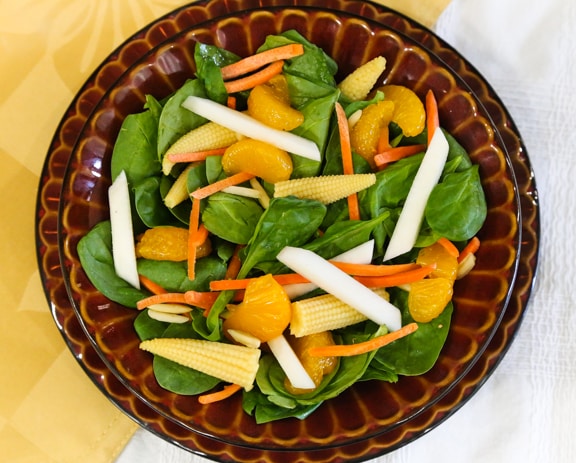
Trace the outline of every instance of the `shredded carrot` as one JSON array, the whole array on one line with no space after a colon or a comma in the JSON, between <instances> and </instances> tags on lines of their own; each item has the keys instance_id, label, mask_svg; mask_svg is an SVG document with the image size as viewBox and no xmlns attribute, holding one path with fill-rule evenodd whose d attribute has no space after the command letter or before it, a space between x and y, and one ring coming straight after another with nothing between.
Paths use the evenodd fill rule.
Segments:
<instances>
[{"instance_id":1,"label":"shredded carrot","mask_svg":"<svg viewBox=\"0 0 576 463\"><path fill-rule=\"evenodd\" d=\"M354 173L354 169L352 157L352 153L348 123L345 112L341 104L337 102L335 105L338 127L340 139L342 156L342 160L343 174L350 175Z\"/></svg>"},{"instance_id":2,"label":"shredded carrot","mask_svg":"<svg viewBox=\"0 0 576 463\"><path fill-rule=\"evenodd\" d=\"M295 273L289 273L287 274L275 275L274 278L280 285L299 284L304 283L309 283L310 281L302 275Z\"/></svg>"},{"instance_id":3,"label":"shredded carrot","mask_svg":"<svg viewBox=\"0 0 576 463\"><path fill-rule=\"evenodd\" d=\"M308 351L310 356L319 357L329 357L352 356L367 353L385 346L414 332L418 329L418 324L414 322L403 326L399 330L391 332L385 335L376 337L367 341L355 344L345 345L331 345L311 347Z\"/></svg>"},{"instance_id":4,"label":"shredded carrot","mask_svg":"<svg viewBox=\"0 0 576 463\"><path fill-rule=\"evenodd\" d=\"M230 397L242 388L240 385L235 384L231 384L226 386L221 390L216 392L200 395L197 400L203 405L204 405L220 401Z\"/></svg>"},{"instance_id":5,"label":"shredded carrot","mask_svg":"<svg viewBox=\"0 0 576 463\"><path fill-rule=\"evenodd\" d=\"M192 198L192 206L190 215L188 245L188 256L187 260L188 264L188 278L193 281L195 277L195 268L197 252L197 244L198 238L197 238L200 222L200 210L201 200L196 198Z\"/></svg>"},{"instance_id":6,"label":"shredded carrot","mask_svg":"<svg viewBox=\"0 0 576 463\"><path fill-rule=\"evenodd\" d=\"M163 294L168 292L161 286L143 275L139 274L139 279L141 284L153 294Z\"/></svg>"},{"instance_id":7,"label":"shredded carrot","mask_svg":"<svg viewBox=\"0 0 576 463\"><path fill-rule=\"evenodd\" d=\"M184 293L184 297L187 304L206 310L210 309L218 296L218 293L208 292L202 292L190 290Z\"/></svg>"},{"instance_id":8,"label":"shredded carrot","mask_svg":"<svg viewBox=\"0 0 576 463\"><path fill-rule=\"evenodd\" d=\"M241 245L237 245L232 256L229 261L225 276L226 279L235 279L239 273L242 263L239 255L241 250L245 246Z\"/></svg>"},{"instance_id":9,"label":"shredded carrot","mask_svg":"<svg viewBox=\"0 0 576 463\"><path fill-rule=\"evenodd\" d=\"M167 155L167 159L171 162L176 163L188 163L202 161L206 160L210 156L220 156L224 154L226 148L218 148L214 149L206 150L194 152L180 153L172 153Z\"/></svg>"},{"instance_id":10,"label":"shredded carrot","mask_svg":"<svg viewBox=\"0 0 576 463\"><path fill-rule=\"evenodd\" d=\"M198 228L195 234L191 238L196 246L198 247L202 245L206 240L208 238L209 232L207 228L201 223L198 227Z\"/></svg>"},{"instance_id":11,"label":"shredded carrot","mask_svg":"<svg viewBox=\"0 0 576 463\"><path fill-rule=\"evenodd\" d=\"M141 310L155 304L170 303L177 303L186 304L187 302L184 293L170 293L166 292L159 294L155 294L140 300L137 303L137 309Z\"/></svg>"},{"instance_id":12,"label":"shredded carrot","mask_svg":"<svg viewBox=\"0 0 576 463\"><path fill-rule=\"evenodd\" d=\"M302 44L294 43L274 48L249 56L231 64L222 67L221 70L223 79L228 80L254 71L264 66L274 62L293 58L304 53L304 48Z\"/></svg>"},{"instance_id":13,"label":"shredded carrot","mask_svg":"<svg viewBox=\"0 0 576 463\"><path fill-rule=\"evenodd\" d=\"M415 263L388 265L353 264L331 261L330 262L334 265L346 273L353 276L362 283L367 282L366 286L373 287L379 287L394 286L419 280L430 274L435 267L431 266L422 267ZM255 278L247 278L245 279L234 279L214 280L210 282L210 287L211 291L239 290L245 289L251 281L255 280ZM274 280L282 285L309 283L308 279L297 273L288 273L286 274L273 275Z\"/></svg>"},{"instance_id":14,"label":"shredded carrot","mask_svg":"<svg viewBox=\"0 0 576 463\"><path fill-rule=\"evenodd\" d=\"M385 125L381 130L378 141L377 146L377 153L380 153L390 149L391 147L389 141L389 126Z\"/></svg>"},{"instance_id":15,"label":"shredded carrot","mask_svg":"<svg viewBox=\"0 0 576 463\"><path fill-rule=\"evenodd\" d=\"M256 73L248 75L248 76L225 82L224 85L227 93L231 94L251 89L258 85L266 83L273 77L281 73L283 69L284 61L275 61Z\"/></svg>"},{"instance_id":16,"label":"shredded carrot","mask_svg":"<svg viewBox=\"0 0 576 463\"><path fill-rule=\"evenodd\" d=\"M215 280L210 282L210 289L214 291L237 290L246 289L250 282L254 281L256 278L247 278L245 279L233 279ZM287 274L273 275L273 279L281 285L308 283L310 281L298 273L289 273Z\"/></svg>"},{"instance_id":17,"label":"shredded carrot","mask_svg":"<svg viewBox=\"0 0 576 463\"><path fill-rule=\"evenodd\" d=\"M467 256L471 254L475 254L478 250L480 246L480 241L478 237L474 236L461 251L458 257L458 261L459 263L463 261Z\"/></svg>"},{"instance_id":18,"label":"shredded carrot","mask_svg":"<svg viewBox=\"0 0 576 463\"><path fill-rule=\"evenodd\" d=\"M421 268L421 266L415 263L401 264L385 265L363 264L357 264L333 261L329 261L335 266L349 275L364 276L383 276L392 275Z\"/></svg>"},{"instance_id":19,"label":"shredded carrot","mask_svg":"<svg viewBox=\"0 0 576 463\"><path fill-rule=\"evenodd\" d=\"M229 95L227 98L227 104L226 102L227 107L231 108L232 109L236 109L237 105L237 101L236 97Z\"/></svg>"},{"instance_id":20,"label":"shredded carrot","mask_svg":"<svg viewBox=\"0 0 576 463\"><path fill-rule=\"evenodd\" d=\"M437 242L452 256L458 259L460 252L456 246L451 241L444 237L440 237Z\"/></svg>"},{"instance_id":21,"label":"shredded carrot","mask_svg":"<svg viewBox=\"0 0 576 463\"><path fill-rule=\"evenodd\" d=\"M344 110L340 103L336 102L335 107L340 140L341 148L343 173L346 175L350 175L354 174L354 170L350 138L348 121ZM350 220L360 220L360 212L357 193L353 193L347 197Z\"/></svg>"},{"instance_id":22,"label":"shredded carrot","mask_svg":"<svg viewBox=\"0 0 576 463\"><path fill-rule=\"evenodd\" d=\"M409 270L390 275L378 276L355 276L354 278L361 283L370 288L380 288L397 286L412 283L423 279L432 273L432 272L436 267L434 264L429 266L424 266L411 270Z\"/></svg>"},{"instance_id":23,"label":"shredded carrot","mask_svg":"<svg viewBox=\"0 0 576 463\"><path fill-rule=\"evenodd\" d=\"M221 180L200 188L191 193L192 198L199 199L203 199L230 186L238 185L255 177L254 175L247 172L239 172L241 173L234 174Z\"/></svg>"},{"instance_id":24,"label":"shredded carrot","mask_svg":"<svg viewBox=\"0 0 576 463\"><path fill-rule=\"evenodd\" d=\"M427 145L422 144L418 144L419 145L400 146L387 149L383 151L379 151L374 157L375 164L379 168L383 168L388 164L413 155L420 153L424 151Z\"/></svg>"},{"instance_id":25,"label":"shredded carrot","mask_svg":"<svg viewBox=\"0 0 576 463\"><path fill-rule=\"evenodd\" d=\"M427 129L428 143L429 145L435 130L440 126L439 119L439 114L437 101L434 94L432 90L428 90L425 101L426 115L426 123Z\"/></svg>"}]
</instances>

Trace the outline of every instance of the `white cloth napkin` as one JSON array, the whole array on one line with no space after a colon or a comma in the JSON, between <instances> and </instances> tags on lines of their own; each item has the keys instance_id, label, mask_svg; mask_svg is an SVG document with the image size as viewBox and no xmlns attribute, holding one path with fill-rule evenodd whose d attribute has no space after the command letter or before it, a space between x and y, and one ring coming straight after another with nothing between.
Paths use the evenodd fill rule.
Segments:
<instances>
[{"instance_id":1,"label":"white cloth napkin","mask_svg":"<svg viewBox=\"0 0 576 463\"><path fill-rule=\"evenodd\" d=\"M572 238L576 225L574 179L576 175L576 131L574 127L576 116L576 34L576 3L564 0L481 0L453 0L436 25L436 32L465 56L491 83L508 108L524 139L535 173L540 196L541 241L539 270L535 287L521 328L507 355L485 385L456 413L444 423L414 442L392 453L372 460L379 463L425 462L430 463L532 463L569 463L576 459L576 440L573 435L576 424L576 346L573 333L576 322L576 296L573 290L576 268L576 249ZM180 463L203 462L207 460L189 454L143 431L138 431L116 463Z\"/></svg>"}]
</instances>

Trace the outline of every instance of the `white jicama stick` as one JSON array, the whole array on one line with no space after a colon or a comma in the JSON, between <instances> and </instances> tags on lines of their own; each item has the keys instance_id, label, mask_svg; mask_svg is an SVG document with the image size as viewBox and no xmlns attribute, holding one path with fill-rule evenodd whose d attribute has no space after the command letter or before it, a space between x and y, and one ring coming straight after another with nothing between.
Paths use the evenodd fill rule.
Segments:
<instances>
[{"instance_id":1,"label":"white jicama stick","mask_svg":"<svg viewBox=\"0 0 576 463\"><path fill-rule=\"evenodd\" d=\"M188 96L182 104L183 107L207 119L247 137L269 143L290 153L317 161L321 160L320 152L318 146L312 141L289 132L275 129L266 125L246 114L205 98L194 96Z\"/></svg>"},{"instance_id":2,"label":"white jicama stick","mask_svg":"<svg viewBox=\"0 0 576 463\"><path fill-rule=\"evenodd\" d=\"M447 158L449 147L446 138L441 129L437 129L434 134L412 184L387 248L383 260L387 261L408 252L413 248L420 229L428 199L433 189L440 179Z\"/></svg>"},{"instance_id":3,"label":"white jicama stick","mask_svg":"<svg viewBox=\"0 0 576 463\"><path fill-rule=\"evenodd\" d=\"M140 283L137 269L133 231L129 190L126 174L123 170L113 182L108 191L112 241L112 251L114 267L117 275L134 287L140 289Z\"/></svg>"},{"instance_id":4,"label":"white jicama stick","mask_svg":"<svg viewBox=\"0 0 576 463\"><path fill-rule=\"evenodd\" d=\"M357 310L371 320L380 325L386 325L390 331L396 331L402 327L400 310L393 305L347 274L336 267L328 261L311 251L301 248L287 246L277 255L277 259L293 270L311 281L324 290Z\"/></svg>"},{"instance_id":5,"label":"white jicama stick","mask_svg":"<svg viewBox=\"0 0 576 463\"><path fill-rule=\"evenodd\" d=\"M374 250L374 240L372 239L345 252L332 258L333 261L358 264L371 264ZM316 289L318 286L313 283L294 283L296 284L284 285L283 287L289 298L293 299L308 293Z\"/></svg>"},{"instance_id":6,"label":"white jicama stick","mask_svg":"<svg viewBox=\"0 0 576 463\"><path fill-rule=\"evenodd\" d=\"M370 264L372 261L374 250L374 241L375 240L371 239L343 253L338 255L331 259L331 260L344 263L365 264Z\"/></svg>"},{"instance_id":7,"label":"white jicama stick","mask_svg":"<svg viewBox=\"0 0 576 463\"><path fill-rule=\"evenodd\" d=\"M295 388L304 389L314 389L316 386L313 380L304 368L302 364L284 336L281 335L268 341L268 345L272 353L279 363L290 382Z\"/></svg>"}]
</instances>

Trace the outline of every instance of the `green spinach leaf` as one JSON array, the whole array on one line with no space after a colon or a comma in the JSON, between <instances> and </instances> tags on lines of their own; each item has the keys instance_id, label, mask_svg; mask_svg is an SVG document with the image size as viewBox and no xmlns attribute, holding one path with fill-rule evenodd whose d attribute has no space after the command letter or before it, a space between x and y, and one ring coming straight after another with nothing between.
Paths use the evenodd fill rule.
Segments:
<instances>
[{"instance_id":1,"label":"green spinach leaf","mask_svg":"<svg viewBox=\"0 0 576 463\"><path fill-rule=\"evenodd\" d=\"M298 108L304 116L304 123L292 131L293 133L308 139L316 143L321 153L324 153L326 147L331 125L331 117L335 103L338 99L339 91L336 89L326 96L310 100ZM292 178L296 178L314 176L319 174L321 167L321 162L314 161L300 156L292 156L293 166Z\"/></svg>"},{"instance_id":2,"label":"green spinach leaf","mask_svg":"<svg viewBox=\"0 0 576 463\"><path fill-rule=\"evenodd\" d=\"M425 211L426 221L434 232L453 241L465 241L474 236L482 226L486 218L487 212L487 206L478 171L479 166L475 165L466 170L445 175L445 179L434 188L429 198Z\"/></svg>"},{"instance_id":3,"label":"green spinach leaf","mask_svg":"<svg viewBox=\"0 0 576 463\"><path fill-rule=\"evenodd\" d=\"M374 359L374 367L378 369L378 364L387 371L409 376L422 374L429 370L435 363L445 342L450 326L453 307L451 301L441 314L435 319L428 323L418 323L418 330L411 334L379 349ZM405 325L414 321L409 313L407 303L407 293L398 289L397 294L391 294L393 302L402 312L402 324Z\"/></svg>"},{"instance_id":4,"label":"green spinach leaf","mask_svg":"<svg viewBox=\"0 0 576 463\"><path fill-rule=\"evenodd\" d=\"M183 101L189 96L196 96L205 97L206 95L202 82L197 79L190 79L169 98L164 106L158 122L157 154L160 161L167 149L179 138L191 130L205 123L205 119L182 107Z\"/></svg>"},{"instance_id":5,"label":"green spinach leaf","mask_svg":"<svg viewBox=\"0 0 576 463\"><path fill-rule=\"evenodd\" d=\"M143 259L138 259L138 272L158 284L169 292L184 292L189 290L202 291L209 291L209 281L223 279L226 271L226 264L221 260L215 257L208 256L197 260L195 267L195 276L194 280L188 279L187 272L187 262L182 262L162 261Z\"/></svg>"},{"instance_id":6,"label":"green spinach leaf","mask_svg":"<svg viewBox=\"0 0 576 463\"><path fill-rule=\"evenodd\" d=\"M140 218L146 227L151 228L164 225L176 225L178 222L174 216L164 204L161 194L161 177L157 176L153 176L145 179L136 184L133 189L134 193L136 210Z\"/></svg>"},{"instance_id":7,"label":"green spinach leaf","mask_svg":"<svg viewBox=\"0 0 576 463\"><path fill-rule=\"evenodd\" d=\"M209 232L227 241L237 244L247 244L250 240L255 230L259 220L264 210L256 200L228 193L220 192L210 196L207 200L207 205L202 213L202 221Z\"/></svg>"},{"instance_id":8,"label":"green spinach leaf","mask_svg":"<svg viewBox=\"0 0 576 463\"><path fill-rule=\"evenodd\" d=\"M304 244L317 232L326 212L326 206L317 201L292 197L272 198L269 206L260 218L253 236L247 245L241 269L238 278L245 278L249 272L261 262L274 261L278 253L286 246L300 246Z\"/></svg>"},{"instance_id":9,"label":"green spinach leaf","mask_svg":"<svg viewBox=\"0 0 576 463\"><path fill-rule=\"evenodd\" d=\"M197 69L196 73L198 78L203 82L208 98L219 103L224 104L228 95L224 83L222 76L221 67L228 65L239 60L238 56L225 49L212 45L197 42L195 47L194 58Z\"/></svg>"},{"instance_id":10,"label":"green spinach leaf","mask_svg":"<svg viewBox=\"0 0 576 463\"><path fill-rule=\"evenodd\" d=\"M138 301L148 295L144 291L138 290L116 275L113 261L112 248L111 226L109 221L103 221L94 226L78 243L77 250L82 267L89 279L99 292L111 300L128 307L135 308Z\"/></svg>"},{"instance_id":11,"label":"green spinach leaf","mask_svg":"<svg viewBox=\"0 0 576 463\"><path fill-rule=\"evenodd\" d=\"M134 327L137 334L140 340L142 341L161 337L164 332L166 328L166 323L157 320L150 317L147 310L142 310L138 315L134 321Z\"/></svg>"},{"instance_id":12,"label":"green spinach leaf","mask_svg":"<svg viewBox=\"0 0 576 463\"><path fill-rule=\"evenodd\" d=\"M113 181L121 171L125 171L129 185L133 186L148 177L160 174L161 166L157 154L157 147L158 119L156 113L150 110L128 115L123 122L113 149L111 161L111 172Z\"/></svg>"}]
</instances>

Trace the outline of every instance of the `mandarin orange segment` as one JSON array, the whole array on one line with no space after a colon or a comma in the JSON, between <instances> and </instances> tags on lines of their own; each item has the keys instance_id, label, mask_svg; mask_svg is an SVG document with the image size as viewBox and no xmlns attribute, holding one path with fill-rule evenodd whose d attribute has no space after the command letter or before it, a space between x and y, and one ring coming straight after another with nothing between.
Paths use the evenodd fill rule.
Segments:
<instances>
[{"instance_id":1,"label":"mandarin orange segment","mask_svg":"<svg viewBox=\"0 0 576 463\"><path fill-rule=\"evenodd\" d=\"M350 140L353 151L354 151L368 161L374 167L374 156L377 152L378 144L382 131L391 122L394 111L394 103L390 101L381 101L368 106L363 110L359 120L355 123L350 132Z\"/></svg>"},{"instance_id":2,"label":"mandarin orange segment","mask_svg":"<svg viewBox=\"0 0 576 463\"><path fill-rule=\"evenodd\" d=\"M430 274L430 278L445 278L453 282L456 278L458 270L458 259L447 251L446 248L439 243L435 243L420 250L416 260L416 263L424 266L435 265L436 267L434 271Z\"/></svg>"},{"instance_id":3,"label":"mandarin orange segment","mask_svg":"<svg viewBox=\"0 0 576 463\"><path fill-rule=\"evenodd\" d=\"M230 329L236 330L251 334L262 342L266 342L282 334L289 324L291 317L291 305L290 300L282 287L271 275L267 274L250 282L245 291L244 299L240 304L230 307L230 312L224 321L223 326L224 332Z\"/></svg>"},{"instance_id":4,"label":"mandarin orange segment","mask_svg":"<svg viewBox=\"0 0 576 463\"><path fill-rule=\"evenodd\" d=\"M286 104L290 105L290 96L289 91L288 82L286 78L282 73L271 78L271 79L265 84L273 89L275 94L280 100Z\"/></svg>"},{"instance_id":5,"label":"mandarin orange segment","mask_svg":"<svg viewBox=\"0 0 576 463\"><path fill-rule=\"evenodd\" d=\"M410 284L410 288L408 298L408 307L410 314L415 321L421 323L427 323L439 316L450 301L453 293L453 282L445 278L427 278Z\"/></svg>"},{"instance_id":6,"label":"mandarin orange segment","mask_svg":"<svg viewBox=\"0 0 576 463\"><path fill-rule=\"evenodd\" d=\"M392 101L395 106L394 113L391 120L396 123L401 128L404 135L409 136L415 136L421 133L425 127L426 115L424 105L415 92L407 87L399 85L386 85L379 88L384 94L385 101Z\"/></svg>"},{"instance_id":7,"label":"mandarin orange segment","mask_svg":"<svg viewBox=\"0 0 576 463\"><path fill-rule=\"evenodd\" d=\"M172 226L160 226L146 230L138 239L136 245L136 257L154 260L162 260L179 262L187 260L188 254L188 239L189 231L183 228ZM197 248L195 257L200 258L209 255L212 251L210 239L206 238Z\"/></svg>"},{"instance_id":8,"label":"mandarin orange segment","mask_svg":"<svg viewBox=\"0 0 576 463\"><path fill-rule=\"evenodd\" d=\"M162 226L153 228L147 230L140 236L136 245L136 257L143 258L154 260L186 261L188 252L188 230L183 228L171 226Z\"/></svg>"},{"instance_id":9,"label":"mandarin orange segment","mask_svg":"<svg viewBox=\"0 0 576 463\"><path fill-rule=\"evenodd\" d=\"M261 141L247 138L239 141L227 148L222 158L222 165L224 172L230 175L242 172L250 173L268 182L273 183L290 179L293 168L292 158L287 152L268 143Z\"/></svg>"},{"instance_id":10,"label":"mandarin orange segment","mask_svg":"<svg viewBox=\"0 0 576 463\"><path fill-rule=\"evenodd\" d=\"M314 357L308 354L309 348L334 345L334 341L330 330L295 338L291 336L288 338L291 346L307 372L317 386L321 383L324 376L332 372L337 366L337 357ZM285 388L294 395L309 392L309 390L296 388L292 386L289 380L285 380Z\"/></svg>"},{"instance_id":11,"label":"mandarin orange segment","mask_svg":"<svg viewBox=\"0 0 576 463\"><path fill-rule=\"evenodd\" d=\"M290 102L286 80L283 76L277 76L272 81L266 84L256 86L251 91L247 103L249 115L267 125L278 130L289 131L294 129L303 123L304 117L301 112L290 106Z\"/></svg>"}]
</instances>

